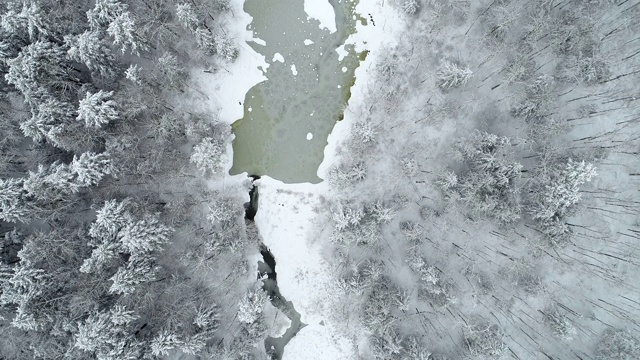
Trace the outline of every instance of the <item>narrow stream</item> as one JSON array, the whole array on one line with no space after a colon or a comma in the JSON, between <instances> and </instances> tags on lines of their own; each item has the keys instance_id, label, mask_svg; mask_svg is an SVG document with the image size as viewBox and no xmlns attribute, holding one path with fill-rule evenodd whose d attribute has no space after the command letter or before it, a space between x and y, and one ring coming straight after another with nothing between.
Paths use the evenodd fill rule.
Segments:
<instances>
[{"instance_id":1,"label":"narrow stream","mask_svg":"<svg viewBox=\"0 0 640 360\"><path fill-rule=\"evenodd\" d=\"M275 258L268 248L262 243L259 249L264 261L258 261L258 279L262 279L263 283L263 289L269 294L272 305L280 310L290 319L291 323L289 327L281 337L268 337L265 341L265 349L268 353L273 354L275 360L281 360L284 352L284 348L289 342L306 324L301 322L301 315L296 311L292 302L285 299L280 292L277 283L276 262ZM258 187L254 184L249 192L250 202L245 204L245 220L253 222L258 210L258 202L259 196L258 191ZM261 177L253 175L252 177L254 181ZM264 275L268 276L263 279Z\"/></svg>"}]
</instances>

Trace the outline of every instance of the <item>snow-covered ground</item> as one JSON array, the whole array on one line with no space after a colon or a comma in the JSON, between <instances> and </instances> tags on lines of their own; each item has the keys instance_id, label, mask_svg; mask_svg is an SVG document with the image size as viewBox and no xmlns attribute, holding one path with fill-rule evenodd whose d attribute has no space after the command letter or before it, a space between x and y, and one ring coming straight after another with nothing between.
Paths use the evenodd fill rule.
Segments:
<instances>
[{"instance_id":1,"label":"snow-covered ground","mask_svg":"<svg viewBox=\"0 0 640 360\"><path fill-rule=\"evenodd\" d=\"M229 36L235 39L239 47L239 56L232 64L226 64L220 68L213 74L200 72L192 74L192 78L196 80L200 88L205 89L206 93L210 95L210 106L217 111L220 120L230 124L244 116L244 104L245 94L256 84L267 79L263 74L269 66L264 56L259 54L249 46L247 42L253 42L263 46L267 44L263 40L253 37L253 32L247 29L253 18L243 10L244 0L230 0L232 18L228 19Z\"/></svg>"}]
</instances>

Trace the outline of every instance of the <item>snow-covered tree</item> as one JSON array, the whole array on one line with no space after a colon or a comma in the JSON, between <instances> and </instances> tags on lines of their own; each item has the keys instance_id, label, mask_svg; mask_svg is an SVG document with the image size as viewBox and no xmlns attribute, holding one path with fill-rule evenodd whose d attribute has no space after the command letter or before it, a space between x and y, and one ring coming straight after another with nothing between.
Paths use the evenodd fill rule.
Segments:
<instances>
[{"instance_id":1,"label":"snow-covered tree","mask_svg":"<svg viewBox=\"0 0 640 360\"><path fill-rule=\"evenodd\" d=\"M31 119L24 122L20 125L21 129L26 136L31 137L34 141L39 142L46 140L59 147L65 148L60 136L63 132L65 127L70 124L75 114L75 110L71 104L53 97L47 97L32 110L32 115Z\"/></svg>"},{"instance_id":2,"label":"snow-covered tree","mask_svg":"<svg viewBox=\"0 0 640 360\"><path fill-rule=\"evenodd\" d=\"M595 360L607 360L611 359L622 360L632 360L640 358L640 341L630 330L612 329L610 328L604 332L600 341L597 345L595 353Z\"/></svg>"},{"instance_id":3,"label":"snow-covered tree","mask_svg":"<svg viewBox=\"0 0 640 360\"><path fill-rule=\"evenodd\" d=\"M17 179L9 178L8 180L0 179L0 220L8 222L26 222L33 214L32 206L24 197L25 194L23 184L23 179Z\"/></svg>"},{"instance_id":4,"label":"snow-covered tree","mask_svg":"<svg viewBox=\"0 0 640 360\"><path fill-rule=\"evenodd\" d=\"M436 182L450 195L455 195L470 206L474 212L496 219L504 223L514 221L519 218L520 208L519 188L515 185L523 166L513 159L513 148L509 138L479 131L475 131L472 135L460 141L454 146L467 168L462 174L448 173Z\"/></svg>"},{"instance_id":5,"label":"snow-covered tree","mask_svg":"<svg viewBox=\"0 0 640 360\"><path fill-rule=\"evenodd\" d=\"M93 238L88 244L94 248L90 257L85 259L79 270L84 273L91 273L104 272L106 268L113 266L117 254L128 254L128 260L124 265L120 266L110 279L113 283L109 291L118 294L129 294L135 291L137 285L153 281L159 269L155 264L155 255L169 240L172 230L171 228L160 223L157 217L149 214L144 214L141 219L136 219L130 212L129 201L119 202L112 200L107 202L97 213L97 220L90 226L89 235Z\"/></svg>"},{"instance_id":6,"label":"snow-covered tree","mask_svg":"<svg viewBox=\"0 0 640 360\"><path fill-rule=\"evenodd\" d=\"M94 94L87 92L84 98L80 100L76 120L84 122L86 127L93 127L98 128L118 119L119 115L116 102L110 99L113 94L113 91L107 92L101 90Z\"/></svg>"},{"instance_id":7,"label":"snow-covered tree","mask_svg":"<svg viewBox=\"0 0 640 360\"><path fill-rule=\"evenodd\" d=\"M220 33L216 35L214 40L215 44L215 50L218 55L219 56L229 62L233 62L238 56L239 52L234 41L227 35L223 33Z\"/></svg>"},{"instance_id":8,"label":"snow-covered tree","mask_svg":"<svg viewBox=\"0 0 640 360\"><path fill-rule=\"evenodd\" d=\"M129 12L123 12L113 19L107 28L107 32L113 39L113 45L120 46L123 54L127 51L129 51L133 54L139 55L140 50L144 51L147 47L143 38L137 33L139 32Z\"/></svg>"},{"instance_id":9,"label":"snow-covered tree","mask_svg":"<svg viewBox=\"0 0 640 360\"><path fill-rule=\"evenodd\" d=\"M78 35L69 35L64 37L65 44L68 46L67 57L71 60L83 63L92 71L100 73L102 75L111 76L115 74L115 58L108 46L103 41L100 35L97 31L86 31Z\"/></svg>"},{"instance_id":10,"label":"snow-covered tree","mask_svg":"<svg viewBox=\"0 0 640 360\"><path fill-rule=\"evenodd\" d=\"M120 230L128 224L134 222L133 217L128 210L129 209L130 201L126 200L119 202L115 200L109 200L96 212L96 219L91 225L89 231L89 235L99 243L100 242L107 243L115 241Z\"/></svg>"},{"instance_id":11,"label":"snow-covered tree","mask_svg":"<svg viewBox=\"0 0 640 360\"><path fill-rule=\"evenodd\" d=\"M116 305L108 311L104 311L90 316L85 320L77 325L78 330L75 336L74 346L79 349L93 354L99 359L107 359L111 360L122 359L132 359L140 357L141 345L133 336L132 325L138 318L133 311L127 310L125 307Z\"/></svg>"},{"instance_id":12,"label":"snow-covered tree","mask_svg":"<svg viewBox=\"0 0 640 360\"><path fill-rule=\"evenodd\" d=\"M156 216L147 215L140 220L128 224L119 231L118 238L124 252L134 255L138 255L147 254L159 250L170 240L171 228L162 224Z\"/></svg>"},{"instance_id":13,"label":"snow-covered tree","mask_svg":"<svg viewBox=\"0 0 640 360\"><path fill-rule=\"evenodd\" d=\"M82 153L78 158L75 154L73 160L70 166L70 170L75 176L75 182L82 187L88 187L97 185L106 175L112 174L113 170L112 162L109 156L103 152L99 154L91 152Z\"/></svg>"},{"instance_id":14,"label":"snow-covered tree","mask_svg":"<svg viewBox=\"0 0 640 360\"><path fill-rule=\"evenodd\" d=\"M201 27L197 27L194 33L198 47L204 50L207 54L211 54L215 53L220 45L220 43L217 43L212 32L207 28Z\"/></svg>"},{"instance_id":15,"label":"snow-covered tree","mask_svg":"<svg viewBox=\"0 0 640 360\"><path fill-rule=\"evenodd\" d=\"M210 137L206 137L198 144L194 146L190 161L201 171L206 174L206 173L210 172L214 174L218 173L224 166L223 157L226 150L224 141L214 139Z\"/></svg>"},{"instance_id":16,"label":"snow-covered tree","mask_svg":"<svg viewBox=\"0 0 640 360\"><path fill-rule=\"evenodd\" d=\"M190 3L177 3L176 6L176 14L179 20L184 27L193 32L200 26L201 22L196 12L193 7Z\"/></svg>"},{"instance_id":17,"label":"snow-covered tree","mask_svg":"<svg viewBox=\"0 0 640 360\"><path fill-rule=\"evenodd\" d=\"M125 78L131 81L136 84L141 85L144 83L144 78L142 72L142 71L136 64L132 64L126 69L125 74Z\"/></svg>"},{"instance_id":18,"label":"snow-covered tree","mask_svg":"<svg viewBox=\"0 0 640 360\"><path fill-rule=\"evenodd\" d=\"M187 76L187 72L179 63L177 57L169 53L165 53L162 57L158 58L158 63L160 72L161 72L170 85L176 86L180 86Z\"/></svg>"},{"instance_id":19,"label":"snow-covered tree","mask_svg":"<svg viewBox=\"0 0 640 360\"><path fill-rule=\"evenodd\" d=\"M580 187L597 175L595 166L584 161L576 162L570 159L566 163L553 165L548 167L541 167L536 171L529 194L529 210L533 218L541 223L544 232L551 237L558 237L569 230L565 227L558 226L576 203L580 200ZM560 231L556 229L565 229Z\"/></svg>"},{"instance_id":20,"label":"snow-covered tree","mask_svg":"<svg viewBox=\"0 0 640 360\"><path fill-rule=\"evenodd\" d=\"M465 85L468 81L473 75L473 73L468 66L464 68L461 67L456 64L449 61L445 61L442 66L440 70L436 74L436 83L440 88L445 89L449 89Z\"/></svg>"},{"instance_id":21,"label":"snow-covered tree","mask_svg":"<svg viewBox=\"0 0 640 360\"><path fill-rule=\"evenodd\" d=\"M15 86L25 97L28 103L39 103L44 96L48 95L50 89L54 86L61 86L68 83L71 79L67 70L66 53L63 48L52 42L39 40L23 48L19 55L15 58L7 61L9 68L8 72L5 76L8 83Z\"/></svg>"},{"instance_id":22,"label":"snow-covered tree","mask_svg":"<svg viewBox=\"0 0 640 360\"><path fill-rule=\"evenodd\" d=\"M0 24L4 30L21 38L22 33L28 35L28 39L32 41L36 40L41 36L47 36L51 34L46 21L46 16L37 2L34 1L30 2L24 2L19 13L16 8L10 9L0 18Z\"/></svg>"},{"instance_id":23,"label":"snow-covered tree","mask_svg":"<svg viewBox=\"0 0 640 360\"><path fill-rule=\"evenodd\" d=\"M260 317L268 299L268 295L264 290L260 289L256 289L249 292L243 297L238 306L238 319L241 323L250 324L256 322Z\"/></svg>"},{"instance_id":24,"label":"snow-covered tree","mask_svg":"<svg viewBox=\"0 0 640 360\"><path fill-rule=\"evenodd\" d=\"M405 14L409 15L413 15L418 11L419 7L419 3L415 0L405 0L403 4L402 5L402 10Z\"/></svg>"},{"instance_id":25,"label":"snow-covered tree","mask_svg":"<svg viewBox=\"0 0 640 360\"><path fill-rule=\"evenodd\" d=\"M171 351L181 346L183 343L178 336L174 333L167 330L164 330L154 337L151 343L151 351L154 356L164 356L169 355L170 351Z\"/></svg>"},{"instance_id":26,"label":"snow-covered tree","mask_svg":"<svg viewBox=\"0 0 640 360\"><path fill-rule=\"evenodd\" d=\"M146 254L141 255L136 255L131 257L125 266L119 267L117 271L110 279L112 284L109 290L110 293L127 295L133 293L138 285L156 280L156 276L158 269L153 263L153 259Z\"/></svg>"},{"instance_id":27,"label":"snow-covered tree","mask_svg":"<svg viewBox=\"0 0 640 360\"><path fill-rule=\"evenodd\" d=\"M98 30L102 27L107 25L114 21L120 15L127 11L127 5L122 3L118 0L97 0L93 9L88 11L87 12L87 18L92 29L94 30Z\"/></svg>"}]
</instances>

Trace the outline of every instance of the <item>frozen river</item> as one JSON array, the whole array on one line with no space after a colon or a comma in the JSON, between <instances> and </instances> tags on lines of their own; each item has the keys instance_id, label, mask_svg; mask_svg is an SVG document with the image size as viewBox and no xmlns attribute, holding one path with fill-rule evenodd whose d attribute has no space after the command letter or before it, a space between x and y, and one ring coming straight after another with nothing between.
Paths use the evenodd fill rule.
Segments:
<instances>
[{"instance_id":1,"label":"frozen river","mask_svg":"<svg viewBox=\"0 0 640 360\"><path fill-rule=\"evenodd\" d=\"M254 32L255 41L249 44L255 51L265 56L268 67L262 71L268 79L252 87L245 96L244 107L244 116L232 125L235 138L233 145L233 166L230 171L232 175L247 172L251 175L267 175L286 183L321 182L316 172L323 159L328 137L336 122L340 120L350 95L350 88L355 80L354 73L359 63L359 56L351 46L344 46L346 40L355 30L356 18L354 10L356 0L305 0L281 0L245 0L244 10L254 18L248 28Z\"/></svg>"}]
</instances>

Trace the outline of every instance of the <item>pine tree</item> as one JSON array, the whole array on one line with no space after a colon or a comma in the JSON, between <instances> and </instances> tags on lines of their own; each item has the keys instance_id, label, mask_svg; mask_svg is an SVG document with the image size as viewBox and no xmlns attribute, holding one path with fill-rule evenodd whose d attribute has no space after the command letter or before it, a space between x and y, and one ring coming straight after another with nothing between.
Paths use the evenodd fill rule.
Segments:
<instances>
[{"instance_id":1,"label":"pine tree","mask_svg":"<svg viewBox=\"0 0 640 360\"><path fill-rule=\"evenodd\" d=\"M198 27L200 26L201 22L197 14L190 3L183 3L179 4L176 4L176 14L179 20L183 26L192 32L195 32Z\"/></svg>"},{"instance_id":2,"label":"pine tree","mask_svg":"<svg viewBox=\"0 0 640 360\"><path fill-rule=\"evenodd\" d=\"M160 223L157 217L147 215L141 220L128 224L120 231L118 235L123 251L131 255L145 254L160 250L170 239L171 228Z\"/></svg>"},{"instance_id":3,"label":"pine tree","mask_svg":"<svg viewBox=\"0 0 640 360\"><path fill-rule=\"evenodd\" d=\"M75 111L73 107L70 103L56 99L57 98L47 96L32 111L32 116L30 120L23 122L20 126L25 136L30 137L37 142L41 142L47 140L57 147L66 148L65 144L61 137L64 132L65 127L69 125L74 117Z\"/></svg>"},{"instance_id":4,"label":"pine tree","mask_svg":"<svg viewBox=\"0 0 640 360\"><path fill-rule=\"evenodd\" d=\"M197 27L194 33L196 40L197 45L207 53L212 54L217 51L218 43L214 40L214 36L211 31L207 28L201 27Z\"/></svg>"},{"instance_id":5,"label":"pine tree","mask_svg":"<svg viewBox=\"0 0 640 360\"><path fill-rule=\"evenodd\" d=\"M137 255L131 257L125 266L120 266L115 274L109 279L113 282L109 290L110 293L127 295L133 293L138 285L156 280L157 267L153 265L153 259L147 254Z\"/></svg>"},{"instance_id":6,"label":"pine tree","mask_svg":"<svg viewBox=\"0 0 640 360\"><path fill-rule=\"evenodd\" d=\"M447 89L458 87L466 84L471 77L473 76L473 72L468 67L464 68L459 67L457 64L447 61L445 61L441 69L437 72L436 76L437 80L436 82L439 87L446 90Z\"/></svg>"},{"instance_id":7,"label":"pine tree","mask_svg":"<svg viewBox=\"0 0 640 360\"><path fill-rule=\"evenodd\" d=\"M595 165L583 161L577 162L570 159L564 164L559 164L538 169L529 192L530 196L530 203L529 210L533 218L541 223L544 232L552 238L557 238L568 232L568 228L564 225L562 220L567 216L572 208L580 199L580 187L597 175Z\"/></svg>"},{"instance_id":8,"label":"pine tree","mask_svg":"<svg viewBox=\"0 0 640 360\"><path fill-rule=\"evenodd\" d=\"M143 76L142 71L136 64L132 64L126 69L125 74L125 78L129 80L138 85L143 85L144 81L144 77Z\"/></svg>"},{"instance_id":9,"label":"pine tree","mask_svg":"<svg viewBox=\"0 0 640 360\"><path fill-rule=\"evenodd\" d=\"M217 54L224 59L229 62L233 62L237 58L238 54L238 49L237 49L233 40L223 33L215 35L215 49Z\"/></svg>"},{"instance_id":10,"label":"pine tree","mask_svg":"<svg viewBox=\"0 0 640 360\"><path fill-rule=\"evenodd\" d=\"M91 10L87 11L87 18L92 29L95 30L99 30L100 28L109 24L122 14L127 11L127 5L117 0L96 0L94 8Z\"/></svg>"},{"instance_id":11,"label":"pine tree","mask_svg":"<svg viewBox=\"0 0 640 360\"><path fill-rule=\"evenodd\" d=\"M105 76L114 76L115 58L108 46L102 40L97 31L86 31L79 35L69 35L64 37L65 44L68 46L67 57L71 60L83 63L91 70Z\"/></svg>"},{"instance_id":12,"label":"pine tree","mask_svg":"<svg viewBox=\"0 0 640 360\"><path fill-rule=\"evenodd\" d=\"M98 154L91 152L82 153L78 158L75 154L69 170L76 176L74 180L77 185L81 187L88 187L97 185L106 175L112 174L113 170L112 162L109 156L104 153Z\"/></svg>"},{"instance_id":13,"label":"pine tree","mask_svg":"<svg viewBox=\"0 0 640 360\"><path fill-rule=\"evenodd\" d=\"M164 75L165 79L169 82L170 85L177 86L181 86L183 82L187 77L187 73L185 69L180 65L176 56L172 55L166 52L162 57L158 58L158 63L160 72Z\"/></svg>"},{"instance_id":14,"label":"pine tree","mask_svg":"<svg viewBox=\"0 0 640 360\"><path fill-rule=\"evenodd\" d=\"M250 324L256 322L259 318L268 300L268 296L266 292L261 289L256 289L247 293L240 302L238 306L238 319L241 323Z\"/></svg>"},{"instance_id":15,"label":"pine tree","mask_svg":"<svg viewBox=\"0 0 640 360\"><path fill-rule=\"evenodd\" d=\"M223 142L219 140L215 140L210 137L205 137L199 144L195 145L191 156L190 161L201 171L206 174L206 173L210 172L214 174L220 171L224 165L223 162L223 155L225 151L225 146Z\"/></svg>"},{"instance_id":16,"label":"pine tree","mask_svg":"<svg viewBox=\"0 0 640 360\"><path fill-rule=\"evenodd\" d=\"M80 100L79 104L78 113L76 120L84 122L86 127L93 127L98 128L109 123L110 122L115 121L119 118L119 114L117 110L117 103L109 98L113 95L113 91L106 92L101 90L94 94L88 91L84 98Z\"/></svg>"},{"instance_id":17,"label":"pine tree","mask_svg":"<svg viewBox=\"0 0 640 360\"><path fill-rule=\"evenodd\" d=\"M0 178L0 220L8 222L25 222L33 215L34 210L29 202L25 200L24 183L23 179L15 179L11 178L6 180Z\"/></svg>"},{"instance_id":18,"label":"pine tree","mask_svg":"<svg viewBox=\"0 0 640 360\"><path fill-rule=\"evenodd\" d=\"M151 345L151 351L154 356L164 356L168 355L170 351L182 345L182 342L176 334L169 331L165 330L160 333L152 340Z\"/></svg>"},{"instance_id":19,"label":"pine tree","mask_svg":"<svg viewBox=\"0 0 640 360\"><path fill-rule=\"evenodd\" d=\"M142 37L138 35L138 30L129 12L123 12L112 20L107 29L107 33L113 38L113 45L120 46L123 54L127 51L129 51L133 54L139 55L140 51L145 51L147 47Z\"/></svg>"},{"instance_id":20,"label":"pine tree","mask_svg":"<svg viewBox=\"0 0 640 360\"><path fill-rule=\"evenodd\" d=\"M66 83L75 81L69 74L67 70L66 52L59 46L51 42L40 40L23 48L19 55L16 58L6 61L9 66L9 70L5 77L8 83L15 86L25 97L27 101L32 104L39 104L42 98L47 99L49 93L54 93L53 89L54 85L58 87Z\"/></svg>"},{"instance_id":21,"label":"pine tree","mask_svg":"<svg viewBox=\"0 0 640 360\"><path fill-rule=\"evenodd\" d=\"M77 325L78 330L75 336L74 346L86 352L93 353L99 359L107 359L111 360L122 359L134 359L139 358L141 350L141 344L134 338L131 326L138 318L133 312L126 309L125 307L116 305L111 310L91 315L85 320Z\"/></svg>"},{"instance_id":22,"label":"pine tree","mask_svg":"<svg viewBox=\"0 0 640 360\"><path fill-rule=\"evenodd\" d=\"M42 36L47 36L51 34L47 27L45 20L45 15L37 2L24 2L20 11L18 13L17 8L11 8L4 14L0 20L0 24L4 30L11 34L20 38L27 38L33 42Z\"/></svg>"}]
</instances>

